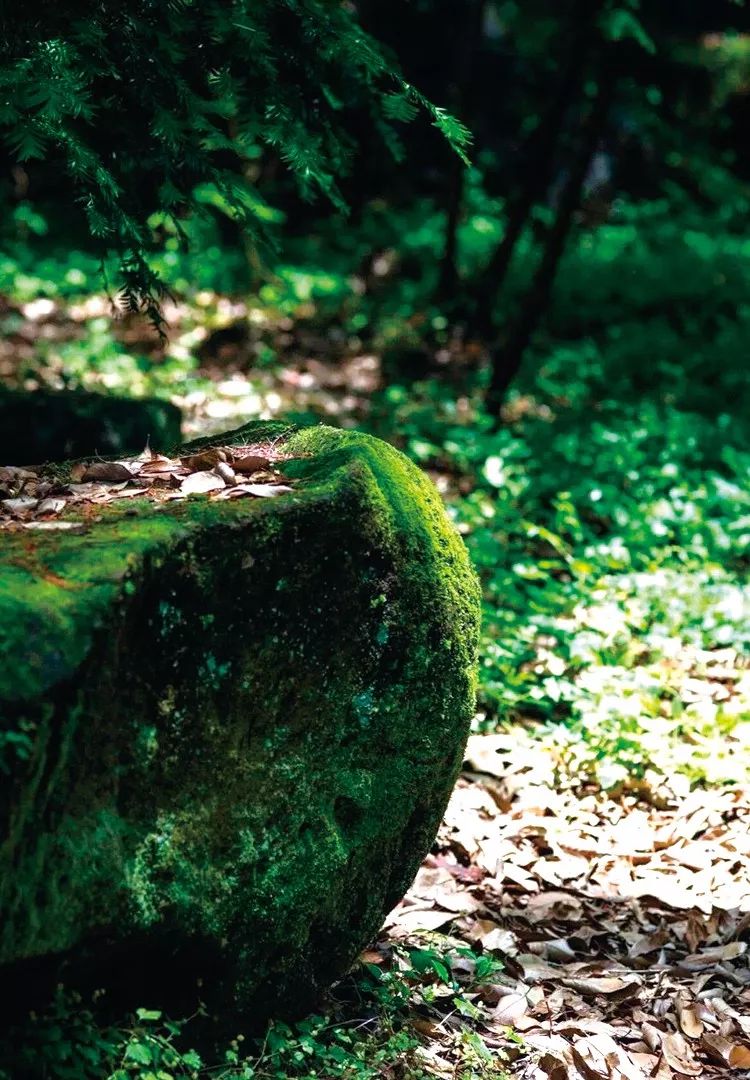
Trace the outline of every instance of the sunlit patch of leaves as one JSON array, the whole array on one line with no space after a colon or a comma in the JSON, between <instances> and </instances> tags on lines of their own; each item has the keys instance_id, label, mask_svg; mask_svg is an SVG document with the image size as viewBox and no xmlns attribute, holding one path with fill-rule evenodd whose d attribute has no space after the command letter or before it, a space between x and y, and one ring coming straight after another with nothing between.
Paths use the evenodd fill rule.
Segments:
<instances>
[{"instance_id":1,"label":"sunlit patch of leaves","mask_svg":"<svg viewBox=\"0 0 750 1080\"><path fill-rule=\"evenodd\" d=\"M516 728L501 735L473 735L468 745L466 770L454 793L437 840L408 894L386 921L385 940L425 951L425 967L468 946L486 965L465 994L488 1047L500 1047L509 1058L512 1075L532 1078L600 1078L607 1080L640 1080L645 1076L719 1076L750 1061L750 974L746 936L750 917L750 878L747 867L750 788L727 787L676 795L665 785L604 793L566 754L558 736Z\"/></svg>"},{"instance_id":2,"label":"sunlit patch of leaves","mask_svg":"<svg viewBox=\"0 0 750 1080\"><path fill-rule=\"evenodd\" d=\"M283 448L271 444L258 446L214 446L172 457L155 452L148 445L140 456L124 460L99 460L75 462L67 469L26 468L10 466L0 467L0 529L72 530L84 528L81 518L88 511L127 499L137 498L161 505L167 502L184 501L191 496L204 495L215 501L243 498L267 498L291 493L293 489L283 479L278 469L285 456ZM74 516L65 516L71 510Z\"/></svg>"}]
</instances>

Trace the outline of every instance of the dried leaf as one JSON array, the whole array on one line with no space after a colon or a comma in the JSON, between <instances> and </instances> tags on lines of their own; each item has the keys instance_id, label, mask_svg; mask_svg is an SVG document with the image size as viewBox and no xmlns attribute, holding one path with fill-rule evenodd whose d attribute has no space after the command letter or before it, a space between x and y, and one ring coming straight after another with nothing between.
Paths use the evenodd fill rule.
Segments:
<instances>
[{"instance_id":1,"label":"dried leaf","mask_svg":"<svg viewBox=\"0 0 750 1080\"><path fill-rule=\"evenodd\" d=\"M20 483L26 481L33 481L38 479L37 474L31 470L16 466L5 466L0 468L0 483L7 484Z\"/></svg>"},{"instance_id":2,"label":"dried leaf","mask_svg":"<svg viewBox=\"0 0 750 1080\"><path fill-rule=\"evenodd\" d=\"M636 977L627 979L618 977L591 977L587 978L561 978L561 984L584 995L619 995L630 996L638 991L641 985L640 980Z\"/></svg>"},{"instance_id":3,"label":"dried leaf","mask_svg":"<svg viewBox=\"0 0 750 1080\"><path fill-rule=\"evenodd\" d=\"M683 958L680 963L680 967L688 971L697 971L714 966L722 961L733 960L745 954L748 948L747 942L734 941L726 945L703 950L689 955Z\"/></svg>"},{"instance_id":4,"label":"dried leaf","mask_svg":"<svg viewBox=\"0 0 750 1080\"><path fill-rule=\"evenodd\" d=\"M402 935L409 934L422 930L436 930L453 921L456 917L455 913L421 908L404 908L392 914L386 924L389 929Z\"/></svg>"},{"instance_id":5,"label":"dried leaf","mask_svg":"<svg viewBox=\"0 0 750 1080\"><path fill-rule=\"evenodd\" d=\"M223 461L219 461L215 468L216 473L222 478L227 486L232 486L236 485L237 481L234 470L232 468L229 464Z\"/></svg>"},{"instance_id":6,"label":"dried leaf","mask_svg":"<svg viewBox=\"0 0 750 1080\"><path fill-rule=\"evenodd\" d=\"M103 461L90 463L84 469L80 478L81 482L127 481L134 475L127 466L120 462L109 462Z\"/></svg>"},{"instance_id":7,"label":"dried leaf","mask_svg":"<svg viewBox=\"0 0 750 1080\"><path fill-rule=\"evenodd\" d=\"M207 471L215 467L219 461L227 461L227 455L223 449L212 447L198 453L180 458L181 464L191 472L203 471Z\"/></svg>"},{"instance_id":8,"label":"dried leaf","mask_svg":"<svg viewBox=\"0 0 750 1080\"><path fill-rule=\"evenodd\" d=\"M742 1069L750 1069L750 1045L736 1042L735 1040L724 1037L718 1034L704 1034L702 1044L714 1059L733 1068Z\"/></svg>"},{"instance_id":9,"label":"dried leaf","mask_svg":"<svg viewBox=\"0 0 750 1080\"><path fill-rule=\"evenodd\" d=\"M681 1030L688 1038L697 1039L703 1034L704 1026L697 1013L697 1011L693 1005L682 1004L678 1004L677 1009L677 1015Z\"/></svg>"},{"instance_id":10,"label":"dried leaf","mask_svg":"<svg viewBox=\"0 0 750 1080\"><path fill-rule=\"evenodd\" d=\"M7 510L14 514L21 514L36 509L39 501L35 498L23 496L22 497L5 499L1 500L3 507Z\"/></svg>"},{"instance_id":11,"label":"dried leaf","mask_svg":"<svg viewBox=\"0 0 750 1080\"><path fill-rule=\"evenodd\" d=\"M669 1067L675 1071L687 1075L700 1075L703 1071L702 1067L695 1059L691 1048L681 1033L676 1032L672 1033L661 1033L661 1052Z\"/></svg>"},{"instance_id":12,"label":"dried leaf","mask_svg":"<svg viewBox=\"0 0 750 1080\"><path fill-rule=\"evenodd\" d=\"M587 1077L600 1077L604 1080L645 1080L645 1075L642 1070L614 1040L609 1034L600 1033L585 1036L574 1041L572 1048L574 1059L581 1072Z\"/></svg>"},{"instance_id":13,"label":"dried leaf","mask_svg":"<svg viewBox=\"0 0 750 1080\"><path fill-rule=\"evenodd\" d=\"M271 461L266 457L251 453L244 456L240 451L234 450L231 454L230 461L236 473L247 475L271 468Z\"/></svg>"},{"instance_id":14,"label":"dried leaf","mask_svg":"<svg viewBox=\"0 0 750 1080\"><path fill-rule=\"evenodd\" d=\"M204 494L225 488L224 480L213 471L204 470L192 473L183 479L179 488L184 495L197 494Z\"/></svg>"},{"instance_id":15,"label":"dried leaf","mask_svg":"<svg viewBox=\"0 0 750 1080\"><path fill-rule=\"evenodd\" d=\"M258 497L271 497L288 493L291 493L293 489L290 486L282 484L255 484L239 483L231 489L230 497L236 497L244 495L248 495Z\"/></svg>"},{"instance_id":16,"label":"dried leaf","mask_svg":"<svg viewBox=\"0 0 750 1080\"><path fill-rule=\"evenodd\" d=\"M39 502L37 509L38 514L56 514L61 512L67 504L65 499L57 498L45 498Z\"/></svg>"},{"instance_id":17,"label":"dried leaf","mask_svg":"<svg viewBox=\"0 0 750 1080\"><path fill-rule=\"evenodd\" d=\"M22 523L25 529L29 529L43 531L59 531L84 532L85 528L84 523L80 522L53 520L45 521L30 521Z\"/></svg>"},{"instance_id":18,"label":"dried leaf","mask_svg":"<svg viewBox=\"0 0 750 1080\"><path fill-rule=\"evenodd\" d=\"M528 1012L529 1002L525 993L513 992L502 997L492 1014L494 1020L504 1026L511 1026Z\"/></svg>"},{"instance_id":19,"label":"dried leaf","mask_svg":"<svg viewBox=\"0 0 750 1080\"><path fill-rule=\"evenodd\" d=\"M136 475L143 476L160 475L164 474L185 475L185 470L179 460L172 459L159 455L155 455L147 461L141 464Z\"/></svg>"}]
</instances>

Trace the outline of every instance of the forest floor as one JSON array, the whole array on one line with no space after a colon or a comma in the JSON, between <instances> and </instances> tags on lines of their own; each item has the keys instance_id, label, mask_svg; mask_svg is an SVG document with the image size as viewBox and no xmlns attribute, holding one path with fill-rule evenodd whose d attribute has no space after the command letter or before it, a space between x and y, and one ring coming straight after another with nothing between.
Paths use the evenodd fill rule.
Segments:
<instances>
[{"instance_id":1,"label":"forest floor","mask_svg":"<svg viewBox=\"0 0 750 1080\"><path fill-rule=\"evenodd\" d=\"M183 408L189 435L226 429L256 416L290 415L367 428L395 442L433 475L481 573L485 595L479 710L466 761L438 838L411 889L351 977L339 984L320 1014L296 1025L275 1025L260 1047L234 1043L224 1064L196 1072L186 1055L171 1075L342 1080L515 1077L525 1080L645 1080L750 1073L750 597L747 590L750 455L746 423L641 391L630 400L606 396L608 356L586 368L589 343L573 339L509 400L502 430L494 432L479 408L474 356L447 343L426 381L392 386L382 378L378 344L256 310L218 295L167 308L170 338L165 350L138 320L125 319L112 332L103 296L12 303L1 313L0 380L18 387L84 385L87 389L168 396ZM139 1033L148 1048L158 1037Z\"/></svg>"},{"instance_id":2,"label":"forest floor","mask_svg":"<svg viewBox=\"0 0 750 1080\"><path fill-rule=\"evenodd\" d=\"M575 778L561 763L557 741L517 730L497 735L474 735L469 743L466 770L456 787L436 844L406 898L390 915L380 942L364 959L385 968L398 963L404 945L416 950L432 981L415 993L414 1024L425 1041L420 1053L434 1075L449 1078L464 1075L468 1029L479 1033L487 1050L498 1054L510 1076L533 1080L624 1080L718 1075L750 1069L750 790L737 786L678 792L666 788L617 795ZM477 973L477 958L466 949L499 959L502 967Z\"/></svg>"}]
</instances>

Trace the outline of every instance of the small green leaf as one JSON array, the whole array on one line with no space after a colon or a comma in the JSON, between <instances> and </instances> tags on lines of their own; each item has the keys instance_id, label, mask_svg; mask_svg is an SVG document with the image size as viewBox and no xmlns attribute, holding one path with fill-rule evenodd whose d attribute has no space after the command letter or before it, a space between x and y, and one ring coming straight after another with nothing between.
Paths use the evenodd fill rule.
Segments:
<instances>
[{"instance_id":1,"label":"small green leaf","mask_svg":"<svg viewBox=\"0 0 750 1080\"><path fill-rule=\"evenodd\" d=\"M605 37L612 41L634 40L649 53L654 54L656 50L656 45L640 21L633 13L621 8L617 8L605 14L602 19L602 27Z\"/></svg>"},{"instance_id":2,"label":"small green leaf","mask_svg":"<svg viewBox=\"0 0 750 1080\"><path fill-rule=\"evenodd\" d=\"M153 1022L161 1020L162 1015L161 1011L138 1008L136 1014L138 1019L145 1022Z\"/></svg>"}]
</instances>

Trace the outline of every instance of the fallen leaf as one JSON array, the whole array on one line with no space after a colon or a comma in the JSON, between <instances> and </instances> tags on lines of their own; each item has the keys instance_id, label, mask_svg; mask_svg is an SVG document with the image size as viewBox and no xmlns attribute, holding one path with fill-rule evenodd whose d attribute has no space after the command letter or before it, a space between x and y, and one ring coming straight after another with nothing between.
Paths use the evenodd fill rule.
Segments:
<instances>
[{"instance_id":1,"label":"fallen leaf","mask_svg":"<svg viewBox=\"0 0 750 1080\"><path fill-rule=\"evenodd\" d=\"M212 447L192 455L185 456L180 459L181 464L192 472L203 471L207 471L215 467L218 462L227 460L227 455L223 449Z\"/></svg>"},{"instance_id":2,"label":"fallen leaf","mask_svg":"<svg viewBox=\"0 0 750 1080\"><path fill-rule=\"evenodd\" d=\"M501 998L492 1014L493 1019L503 1026L511 1027L517 1020L526 1015L529 1008L529 1002L525 993L517 992L511 992Z\"/></svg>"},{"instance_id":3,"label":"fallen leaf","mask_svg":"<svg viewBox=\"0 0 750 1080\"><path fill-rule=\"evenodd\" d=\"M133 475L132 471L125 465L120 462L110 462L102 461L89 464L85 467L80 477L81 482L121 481L130 479Z\"/></svg>"},{"instance_id":4,"label":"fallen leaf","mask_svg":"<svg viewBox=\"0 0 750 1080\"><path fill-rule=\"evenodd\" d=\"M573 1057L583 1075L600 1077L604 1080L645 1080L645 1075L642 1069L634 1062L623 1048L619 1047L610 1035L601 1033L582 1037L574 1041L572 1045Z\"/></svg>"},{"instance_id":5,"label":"fallen leaf","mask_svg":"<svg viewBox=\"0 0 750 1080\"><path fill-rule=\"evenodd\" d=\"M23 528L42 531L61 531L84 532L86 527L84 523L80 522L52 520L46 521L31 521L23 523Z\"/></svg>"},{"instance_id":6,"label":"fallen leaf","mask_svg":"<svg viewBox=\"0 0 750 1080\"><path fill-rule=\"evenodd\" d=\"M227 486L234 486L237 482L235 472L229 464L223 461L219 461L215 467L215 471L224 481Z\"/></svg>"},{"instance_id":7,"label":"fallen leaf","mask_svg":"<svg viewBox=\"0 0 750 1080\"><path fill-rule=\"evenodd\" d=\"M21 496L23 497L5 499L1 500L3 506L7 510L14 514L19 513L24 513L32 510L36 508L38 504L38 500L34 498Z\"/></svg>"},{"instance_id":8,"label":"fallen leaf","mask_svg":"<svg viewBox=\"0 0 750 1080\"><path fill-rule=\"evenodd\" d=\"M39 502L37 509L38 514L56 514L61 512L66 506L66 500L59 498L45 498Z\"/></svg>"},{"instance_id":9,"label":"fallen leaf","mask_svg":"<svg viewBox=\"0 0 750 1080\"><path fill-rule=\"evenodd\" d=\"M684 957L680 962L680 967L688 971L698 971L715 965L724 961L736 959L745 954L748 948L747 942L734 941L724 946L702 950Z\"/></svg>"},{"instance_id":10,"label":"fallen leaf","mask_svg":"<svg viewBox=\"0 0 750 1080\"><path fill-rule=\"evenodd\" d=\"M661 1033L661 1052L669 1067L675 1071L687 1075L699 1075L703 1072L703 1068L695 1059L691 1048L681 1033L675 1032Z\"/></svg>"},{"instance_id":11,"label":"fallen leaf","mask_svg":"<svg viewBox=\"0 0 750 1080\"><path fill-rule=\"evenodd\" d=\"M743 1043L739 1043L718 1034L704 1034L702 1041L703 1045L713 1058L733 1068L742 1069L750 1069L750 1045Z\"/></svg>"},{"instance_id":12,"label":"fallen leaf","mask_svg":"<svg viewBox=\"0 0 750 1080\"><path fill-rule=\"evenodd\" d=\"M409 934L422 930L436 930L448 924L456 918L456 914L452 912L439 911L435 909L424 909L406 908L393 913L386 924L391 932L398 932L402 935Z\"/></svg>"},{"instance_id":13,"label":"fallen leaf","mask_svg":"<svg viewBox=\"0 0 750 1080\"><path fill-rule=\"evenodd\" d=\"M213 471L206 470L194 472L183 479L180 485L180 490L184 495L197 494L204 494L225 488L224 480Z\"/></svg>"},{"instance_id":14,"label":"fallen leaf","mask_svg":"<svg viewBox=\"0 0 750 1080\"><path fill-rule=\"evenodd\" d=\"M637 977L628 979L616 977L586 977L582 978L561 978L561 984L585 995L611 995L615 994L629 996L637 992L641 984Z\"/></svg>"},{"instance_id":15,"label":"fallen leaf","mask_svg":"<svg viewBox=\"0 0 750 1080\"><path fill-rule=\"evenodd\" d=\"M694 1006L686 1004L678 1004L677 1009L677 1016L680 1027L683 1033L690 1038L697 1039L703 1034L704 1026L698 1015Z\"/></svg>"},{"instance_id":16,"label":"fallen leaf","mask_svg":"<svg viewBox=\"0 0 750 1080\"><path fill-rule=\"evenodd\" d=\"M235 450L231 455L231 464L235 472L242 474L250 474L271 468L271 461L266 457L255 454L242 455L242 453Z\"/></svg>"},{"instance_id":17,"label":"fallen leaf","mask_svg":"<svg viewBox=\"0 0 750 1080\"><path fill-rule=\"evenodd\" d=\"M174 460L158 455L140 465L136 475L144 476L168 474L179 475L184 475L185 471L179 460Z\"/></svg>"},{"instance_id":18,"label":"fallen leaf","mask_svg":"<svg viewBox=\"0 0 750 1080\"><path fill-rule=\"evenodd\" d=\"M290 486L281 484L252 484L240 483L230 489L229 497L233 498L244 495L248 495L258 497L271 497L289 493L293 490Z\"/></svg>"}]
</instances>

